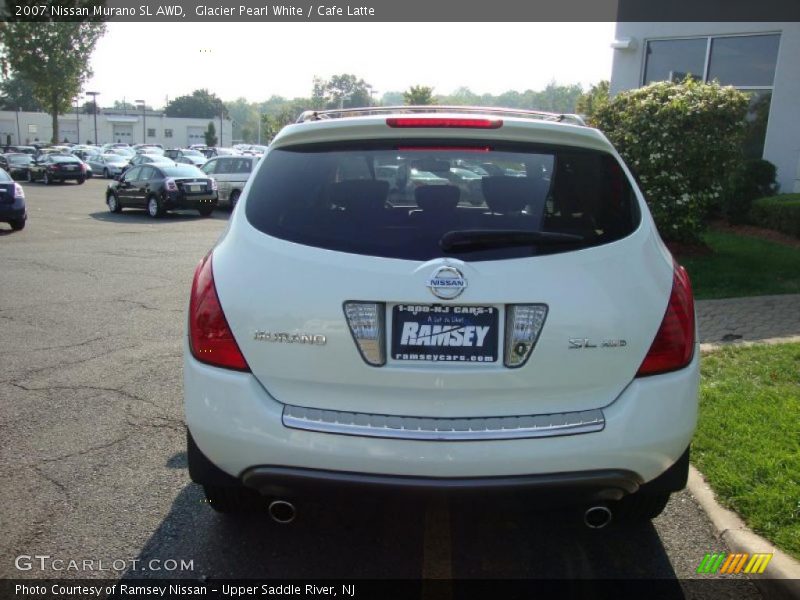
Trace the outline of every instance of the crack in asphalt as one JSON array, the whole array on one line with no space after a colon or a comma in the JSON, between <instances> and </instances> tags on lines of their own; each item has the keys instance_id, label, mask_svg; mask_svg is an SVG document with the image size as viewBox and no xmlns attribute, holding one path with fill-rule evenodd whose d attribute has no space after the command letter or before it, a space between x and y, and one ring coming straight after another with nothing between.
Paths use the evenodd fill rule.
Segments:
<instances>
[{"instance_id":1,"label":"crack in asphalt","mask_svg":"<svg viewBox=\"0 0 800 600\"><path fill-rule=\"evenodd\" d=\"M96 341L104 340L108 336L102 336L89 339L82 342L64 345L51 346L47 347L26 349L23 351L28 352L33 352L53 350L61 349L76 348L82 346L87 345ZM0 356L7 354L18 354L20 350L11 350L13 351L0 352ZM1 315L0 318L8 318Z\"/></svg>"}]
</instances>

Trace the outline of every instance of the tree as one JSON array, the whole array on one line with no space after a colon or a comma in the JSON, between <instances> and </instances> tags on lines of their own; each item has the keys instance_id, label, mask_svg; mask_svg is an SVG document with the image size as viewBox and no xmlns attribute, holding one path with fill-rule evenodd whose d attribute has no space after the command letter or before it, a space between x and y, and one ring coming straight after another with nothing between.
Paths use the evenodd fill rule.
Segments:
<instances>
[{"instance_id":1,"label":"tree","mask_svg":"<svg viewBox=\"0 0 800 600\"><path fill-rule=\"evenodd\" d=\"M171 101L165 108L165 116L170 117L207 118L209 119L217 118L222 114L226 119L228 116L228 110L222 100L206 89L195 90L189 95L180 96Z\"/></svg>"},{"instance_id":2,"label":"tree","mask_svg":"<svg viewBox=\"0 0 800 600\"><path fill-rule=\"evenodd\" d=\"M372 86L364 81L351 74L334 75L329 81L317 77L313 79L312 102L312 108L350 108L372 106L371 94Z\"/></svg>"},{"instance_id":3,"label":"tree","mask_svg":"<svg viewBox=\"0 0 800 600\"><path fill-rule=\"evenodd\" d=\"M384 93L380 101L381 105L386 106L395 106L402 105L404 101L404 92L396 91L390 91Z\"/></svg>"},{"instance_id":4,"label":"tree","mask_svg":"<svg viewBox=\"0 0 800 600\"><path fill-rule=\"evenodd\" d=\"M212 121L210 121L204 134L205 142L206 146L212 147L216 145L218 141L214 124Z\"/></svg>"},{"instance_id":5,"label":"tree","mask_svg":"<svg viewBox=\"0 0 800 600\"><path fill-rule=\"evenodd\" d=\"M13 111L20 110L34 112L44 112L42 105L34 98L32 86L22 78L18 76L4 80L0 85L0 110Z\"/></svg>"},{"instance_id":6,"label":"tree","mask_svg":"<svg viewBox=\"0 0 800 600\"><path fill-rule=\"evenodd\" d=\"M621 93L595 113L594 121L615 146L631 169L638 174L639 184L662 237L670 241L697 242L704 228L708 207L723 196L731 174L741 171L742 157L741 148L749 99L743 92L717 83L705 84L688 77L680 83L665 81Z\"/></svg>"},{"instance_id":7,"label":"tree","mask_svg":"<svg viewBox=\"0 0 800 600\"><path fill-rule=\"evenodd\" d=\"M408 91L403 93L403 97L405 105L431 105L436 103L436 102L433 96L433 88L426 86L411 86Z\"/></svg>"},{"instance_id":8,"label":"tree","mask_svg":"<svg viewBox=\"0 0 800 600\"><path fill-rule=\"evenodd\" d=\"M591 85L589 90L580 96L577 101L576 108L576 112L589 118L590 123L598 111L608 104L609 100L609 81L604 80L595 85Z\"/></svg>"},{"instance_id":9,"label":"tree","mask_svg":"<svg viewBox=\"0 0 800 600\"><path fill-rule=\"evenodd\" d=\"M25 80L31 87L32 95L52 117L52 142L59 140L58 116L70 110L72 100L78 95L83 84L92 74L89 64L96 43L105 31L105 23L60 21L56 22L10 22L0 23L0 37L3 41L0 51L0 66L4 75L11 73ZM94 2L88 1L60 2L62 7L68 4L78 7L93 6Z\"/></svg>"}]
</instances>

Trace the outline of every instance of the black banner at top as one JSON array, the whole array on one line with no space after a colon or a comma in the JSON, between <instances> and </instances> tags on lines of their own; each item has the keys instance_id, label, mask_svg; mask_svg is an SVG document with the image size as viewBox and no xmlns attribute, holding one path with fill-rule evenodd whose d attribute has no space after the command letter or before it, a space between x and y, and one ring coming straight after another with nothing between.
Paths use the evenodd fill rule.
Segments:
<instances>
[{"instance_id":1,"label":"black banner at top","mask_svg":"<svg viewBox=\"0 0 800 600\"><path fill-rule=\"evenodd\" d=\"M101 20L126 22L280 22L297 21L320 22L553 22L609 22L618 21L679 22L729 21L740 22L800 22L800 1L793 0L498 0L475 2L460 0L333 0L321 2L314 0L42 0L1 0L0 20L55 21Z\"/></svg>"}]
</instances>

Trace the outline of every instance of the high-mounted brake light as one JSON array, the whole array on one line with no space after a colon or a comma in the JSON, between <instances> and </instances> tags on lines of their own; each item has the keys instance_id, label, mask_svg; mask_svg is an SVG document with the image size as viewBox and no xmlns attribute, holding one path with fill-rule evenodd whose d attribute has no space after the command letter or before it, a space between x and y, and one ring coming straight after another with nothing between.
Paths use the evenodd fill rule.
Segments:
<instances>
[{"instance_id":1,"label":"high-mounted brake light","mask_svg":"<svg viewBox=\"0 0 800 600\"><path fill-rule=\"evenodd\" d=\"M480 153L490 152L490 147L459 146L400 146L396 149L399 151L443 151L466 152L482 152Z\"/></svg>"},{"instance_id":2,"label":"high-mounted brake light","mask_svg":"<svg viewBox=\"0 0 800 600\"><path fill-rule=\"evenodd\" d=\"M658 331L645 358L637 372L637 376L645 376L669 372L686 367L693 359L695 338L695 316L693 295L689 275L682 266L675 263L672 289L666 311Z\"/></svg>"},{"instance_id":3,"label":"high-mounted brake light","mask_svg":"<svg viewBox=\"0 0 800 600\"><path fill-rule=\"evenodd\" d=\"M481 129L497 129L503 126L503 121L500 119L478 118L453 118L431 117L392 117L386 119L387 126L395 128L458 128Z\"/></svg>"},{"instance_id":4,"label":"high-mounted brake light","mask_svg":"<svg viewBox=\"0 0 800 600\"><path fill-rule=\"evenodd\" d=\"M189 324L190 346L192 354L198 361L215 366L243 371L251 371L235 339L226 319L219 300L214 282L211 255L209 254L200 263L195 271L191 293L189 313Z\"/></svg>"}]
</instances>

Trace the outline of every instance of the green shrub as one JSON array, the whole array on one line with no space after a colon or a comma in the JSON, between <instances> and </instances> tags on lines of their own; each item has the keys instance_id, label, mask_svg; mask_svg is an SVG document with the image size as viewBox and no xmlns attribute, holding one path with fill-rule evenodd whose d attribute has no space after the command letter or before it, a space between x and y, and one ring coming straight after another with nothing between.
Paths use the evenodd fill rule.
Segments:
<instances>
[{"instance_id":1,"label":"green shrub","mask_svg":"<svg viewBox=\"0 0 800 600\"><path fill-rule=\"evenodd\" d=\"M720 211L730 223L737 224L748 222L750 215L752 204L755 199L775 195L779 187L776 181L776 167L768 161L761 159L749 159L744 162L742 169L732 174L723 194Z\"/></svg>"},{"instance_id":2,"label":"green shrub","mask_svg":"<svg viewBox=\"0 0 800 600\"><path fill-rule=\"evenodd\" d=\"M750 215L751 221L759 226L775 230L800 238L800 194L783 194L780 195L757 199L753 203Z\"/></svg>"},{"instance_id":3,"label":"green shrub","mask_svg":"<svg viewBox=\"0 0 800 600\"><path fill-rule=\"evenodd\" d=\"M741 148L748 100L745 94L731 87L723 87L716 83L706 84L688 78L681 83L659 82L639 89L621 93L594 114L594 122L616 147L630 168L638 174L639 183L661 234L667 240L695 242L705 228L705 219L709 205L721 197L730 173L740 170L743 158Z\"/></svg>"}]
</instances>

